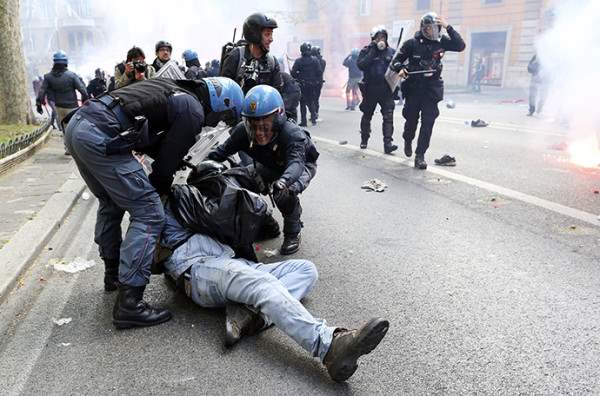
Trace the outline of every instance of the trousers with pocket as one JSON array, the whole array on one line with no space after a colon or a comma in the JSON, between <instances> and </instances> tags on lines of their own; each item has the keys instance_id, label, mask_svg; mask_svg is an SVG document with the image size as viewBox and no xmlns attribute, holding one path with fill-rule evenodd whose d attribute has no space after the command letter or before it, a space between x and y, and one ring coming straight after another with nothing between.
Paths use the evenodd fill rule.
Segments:
<instances>
[{"instance_id":1,"label":"trousers with pocket","mask_svg":"<svg viewBox=\"0 0 600 396\"><path fill-rule=\"evenodd\" d=\"M92 123L80 115L76 113L67 126L65 133L65 142L82 176L91 192L98 198L99 204L95 229L95 241L99 246L100 256L104 259L119 259L119 283L131 286L142 286L147 284L151 273L150 269L156 245L165 221L164 210L159 195L151 184L142 166L131 153L106 155L106 146L111 138ZM124 239L122 239L121 223L125 212L129 213L129 225Z\"/></svg>"}]
</instances>

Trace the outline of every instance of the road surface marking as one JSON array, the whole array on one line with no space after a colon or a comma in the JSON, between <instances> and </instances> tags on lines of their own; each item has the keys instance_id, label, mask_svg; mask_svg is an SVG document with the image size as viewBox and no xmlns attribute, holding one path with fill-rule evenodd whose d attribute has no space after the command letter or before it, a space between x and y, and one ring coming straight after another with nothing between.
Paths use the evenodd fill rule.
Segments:
<instances>
[{"instance_id":1,"label":"road surface marking","mask_svg":"<svg viewBox=\"0 0 600 396\"><path fill-rule=\"evenodd\" d=\"M595 226L600 226L600 222L597 215L576 209L501 186L434 167L428 167L427 172L471 185L483 189L551 211L575 219L591 224ZM409 167L413 166L411 160L400 157L391 156L369 149L361 149L357 146L347 144L341 146L337 141L312 135L313 139L316 141L379 158Z\"/></svg>"}]
</instances>

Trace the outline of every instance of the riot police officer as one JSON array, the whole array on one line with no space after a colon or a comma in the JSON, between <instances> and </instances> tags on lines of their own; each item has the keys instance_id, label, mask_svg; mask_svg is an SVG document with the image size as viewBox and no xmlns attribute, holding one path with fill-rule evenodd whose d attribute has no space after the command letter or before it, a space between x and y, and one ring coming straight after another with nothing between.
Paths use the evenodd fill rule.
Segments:
<instances>
[{"instance_id":1,"label":"riot police officer","mask_svg":"<svg viewBox=\"0 0 600 396\"><path fill-rule=\"evenodd\" d=\"M105 264L104 286L106 291L120 290L113 311L113 323L118 328L155 325L169 320L172 316L168 311L151 307L142 300L145 287L148 282L156 244L165 221L162 200L170 190L174 174L204 125L215 126L220 121L228 119L232 125L239 119L243 97L240 87L232 80L225 78L212 78L200 80L149 79L118 89L92 100L73 114L66 129L66 141L82 177L99 202L94 239L99 246L99 253ZM141 164L132 154L133 150L147 154L154 159L151 174L147 176ZM129 214L129 229L122 241L121 223L126 210Z\"/></svg>"},{"instance_id":2,"label":"riot police officer","mask_svg":"<svg viewBox=\"0 0 600 396\"><path fill-rule=\"evenodd\" d=\"M280 252L284 255L293 254L299 250L302 224L300 219L302 211L298 195L305 190L316 173L318 153L308 134L285 116L284 103L280 93L272 87L261 85L250 90L246 96L242 114L245 120L234 128L230 137L208 155L209 159L222 162L235 153L243 151L253 159L255 170L265 182L272 185L272 196L284 219L284 239Z\"/></svg>"},{"instance_id":3,"label":"riot police officer","mask_svg":"<svg viewBox=\"0 0 600 396\"><path fill-rule=\"evenodd\" d=\"M324 75L327 62L323 58L321 52L321 48L318 46L312 46L311 50L312 54L319 62L321 66L321 75L319 83L318 81L317 89L315 95L315 109L317 116L317 121L319 121L320 97L324 82Z\"/></svg>"},{"instance_id":4,"label":"riot police officer","mask_svg":"<svg viewBox=\"0 0 600 396\"><path fill-rule=\"evenodd\" d=\"M385 74L392 59L395 51L389 47L387 30L382 26L377 26L372 29L370 36L372 41L360 51L357 61L358 68L363 71L363 80L360 85L363 99L359 107L363 114L360 127L361 139L360 147L364 150L367 146L371 131L371 120L377 105L380 106L383 120L382 127L384 146L384 152L389 155L398 148L393 142L393 114L395 106L393 95L385 79Z\"/></svg>"},{"instance_id":5,"label":"riot police officer","mask_svg":"<svg viewBox=\"0 0 600 396\"><path fill-rule=\"evenodd\" d=\"M436 13L430 11L421 18L420 29L413 38L404 42L397 56L394 60L391 69L399 72L403 78L407 77L402 86L402 93L405 100L403 111L405 121L403 137L404 141L404 152L407 157L412 156L412 141L415 137L417 125L420 117L421 124L415 158L414 166L419 169L427 169L427 164L424 155L429 146L433 128L436 119L439 115L438 102L443 99L442 60L443 56L446 51L462 52L465 48L465 44L459 33L442 18L438 17ZM445 28L449 35L441 35L441 28ZM404 65L407 60L408 64Z\"/></svg>"},{"instance_id":6,"label":"riot police officer","mask_svg":"<svg viewBox=\"0 0 600 396\"><path fill-rule=\"evenodd\" d=\"M62 121L67 114L79 106L77 95L77 91L80 93L82 102L87 101L88 95L85 86L78 75L68 69L68 57L64 51L59 50L53 54L53 66L51 71L45 75L36 99L36 109L39 114L43 114L42 103L46 102L46 97L54 101L59 129L64 133ZM69 151L65 144L65 154L68 155Z\"/></svg>"},{"instance_id":7,"label":"riot police officer","mask_svg":"<svg viewBox=\"0 0 600 396\"><path fill-rule=\"evenodd\" d=\"M208 77L207 73L202 69L198 58L198 54L194 51L190 49L183 51L182 56L185 62L187 69L185 72L185 76L187 79L194 80Z\"/></svg>"},{"instance_id":8,"label":"riot police officer","mask_svg":"<svg viewBox=\"0 0 600 396\"><path fill-rule=\"evenodd\" d=\"M307 126L307 106L310 113L311 122L313 126L317 124L317 111L316 107L318 88L322 80L322 71L321 64L317 58L312 55L312 48L310 43L306 42L300 46L301 57L296 59L292 68L291 75L300 83L301 91L300 107L301 117L301 121L299 125L304 127Z\"/></svg>"},{"instance_id":9,"label":"riot police officer","mask_svg":"<svg viewBox=\"0 0 600 396\"><path fill-rule=\"evenodd\" d=\"M257 85L264 84L269 85L280 90L283 84L279 64L274 56L269 54L270 46L273 41L273 30L278 27L277 22L273 19L261 13L255 13L246 18L243 27L243 35L248 44L237 46L233 46L225 56L221 70L221 76L230 78L237 82L242 88L243 92L246 93L253 87Z\"/></svg>"}]
</instances>

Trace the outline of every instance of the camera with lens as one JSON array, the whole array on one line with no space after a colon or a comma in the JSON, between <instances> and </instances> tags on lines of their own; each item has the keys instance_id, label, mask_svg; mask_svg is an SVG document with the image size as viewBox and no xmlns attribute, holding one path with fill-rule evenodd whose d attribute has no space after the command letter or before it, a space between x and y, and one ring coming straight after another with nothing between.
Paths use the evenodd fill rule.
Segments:
<instances>
[{"instance_id":1,"label":"camera with lens","mask_svg":"<svg viewBox=\"0 0 600 396\"><path fill-rule=\"evenodd\" d=\"M137 61L133 61L133 66L134 70L140 73L145 73L147 69L147 65L144 61L140 61L136 60Z\"/></svg>"}]
</instances>

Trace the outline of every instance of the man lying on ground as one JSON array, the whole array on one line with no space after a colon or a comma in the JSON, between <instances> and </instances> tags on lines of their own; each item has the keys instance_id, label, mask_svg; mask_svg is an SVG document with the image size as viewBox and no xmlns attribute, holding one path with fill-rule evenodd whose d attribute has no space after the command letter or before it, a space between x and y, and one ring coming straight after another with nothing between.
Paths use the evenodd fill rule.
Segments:
<instances>
[{"instance_id":1,"label":"man lying on ground","mask_svg":"<svg viewBox=\"0 0 600 396\"><path fill-rule=\"evenodd\" d=\"M334 381L345 381L356 371L358 358L375 349L387 332L389 325L387 320L376 318L367 321L361 328L354 330L328 326L325 320L313 317L300 302L313 289L318 276L315 264L306 260L291 260L270 264L264 264L234 257L234 252L230 247L204 234L193 233L179 224L168 204L165 209L166 221L161 244L174 250L172 254L164 263L166 273L180 285L184 285L186 293L196 304L207 308L226 307L227 314L226 327L226 346L232 346L243 336L255 334L273 324L283 331L313 356L319 358Z\"/></svg>"}]
</instances>

